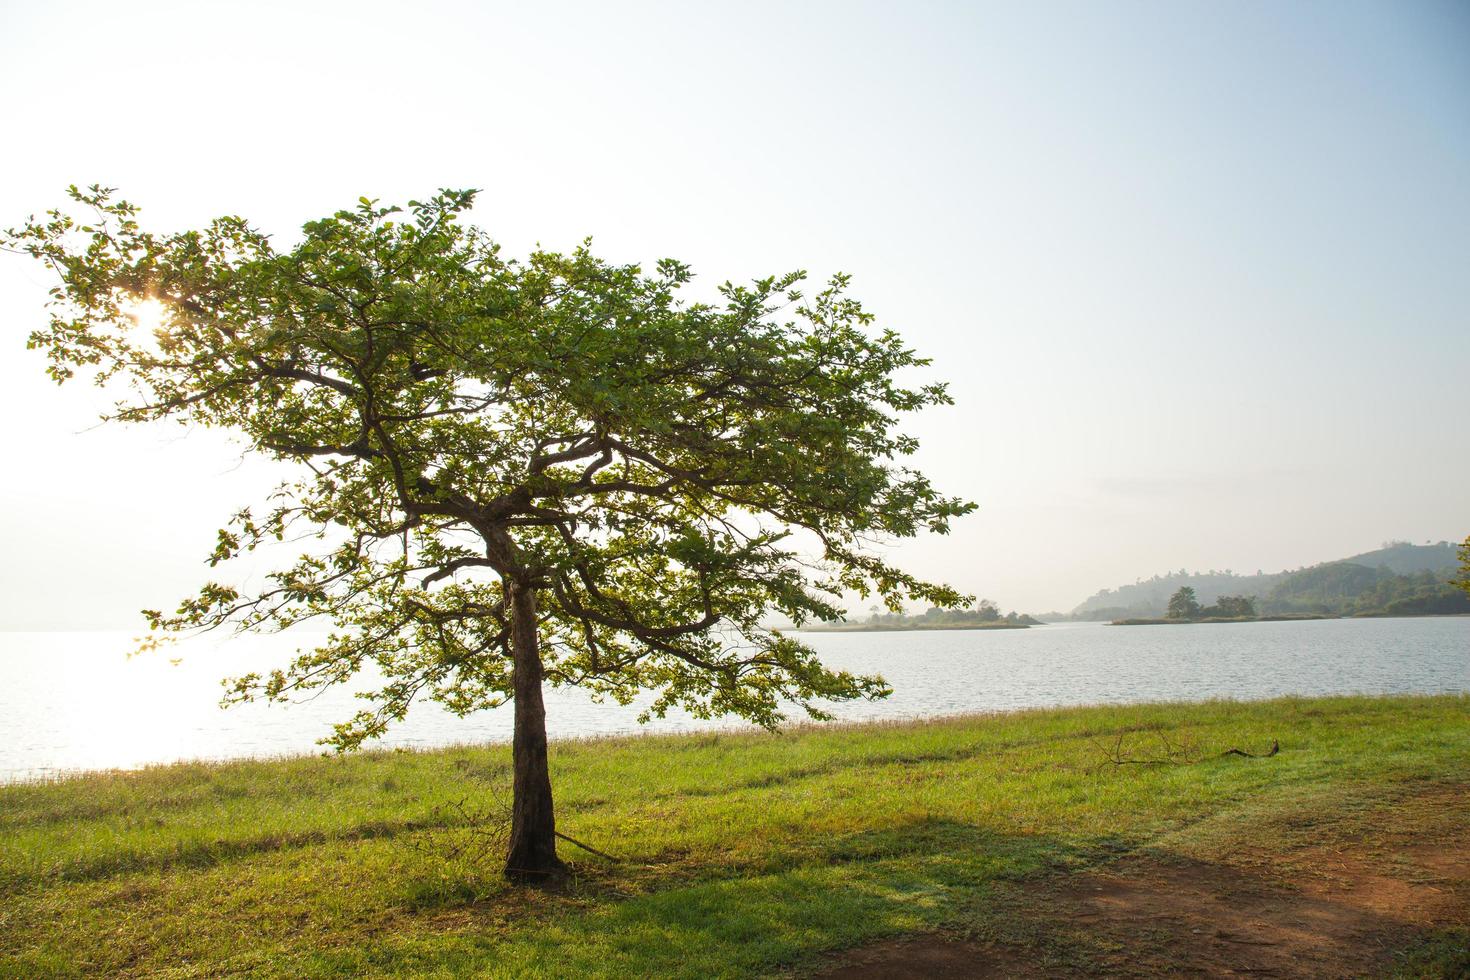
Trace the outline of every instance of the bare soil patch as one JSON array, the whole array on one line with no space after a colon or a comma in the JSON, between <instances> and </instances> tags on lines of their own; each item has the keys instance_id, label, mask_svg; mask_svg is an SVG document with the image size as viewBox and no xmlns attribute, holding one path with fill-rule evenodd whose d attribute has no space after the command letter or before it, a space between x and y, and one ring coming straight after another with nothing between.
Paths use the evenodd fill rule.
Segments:
<instances>
[{"instance_id":1,"label":"bare soil patch","mask_svg":"<svg viewBox=\"0 0 1470 980\"><path fill-rule=\"evenodd\" d=\"M1248 842L1220 860L1205 860L1157 851L1131 856L1099 869L1018 885L995 901L984 942L953 935L922 935L848 951L816 975L823 978L961 978L1073 976L1330 977L1380 976L1394 969L1396 954L1446 930L1470 928L1470 824L1460 819L1408 819L1405 814L1431 817L1470 812L1470 787L1441 787L1369 814L1354 814L1350 833L1324 833L1329 842L1282 850ZM1453 962L1428 974L1453 976L1461 967Z\"/></svg>"}]
</instances>

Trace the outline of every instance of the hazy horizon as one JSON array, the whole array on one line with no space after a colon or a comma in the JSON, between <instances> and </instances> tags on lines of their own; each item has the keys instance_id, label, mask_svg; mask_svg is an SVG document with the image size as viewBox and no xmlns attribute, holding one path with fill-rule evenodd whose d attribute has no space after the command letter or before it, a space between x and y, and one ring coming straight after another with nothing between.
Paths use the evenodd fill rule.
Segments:
<instances>
[{"instance_id":1,"label":"hazy horizon","mask_svg":"<svg viewBox=\"0 0 1470 980\"><path fill-rule=\"evenodd\" d=\"M1178 568L1277 571L1373 550L1386 540L1460 541L1470 529L1464 396L1470 334L1470 7L1453 3L915 5L557 6L330 4L0 4L0 75L13 95L1 111L10 149L0 195L0 227L60 204L67 183L114 185L141 207L144 226L173 231L235 212L289 242L302 224L365 196L404 201L443 186L483 188L472 218L517 255L539 243L566 250L590 234L599 253L617 261L687 260L704 286L796 269L854 274L852 293L933 363L957 403L904 421L923 446L915 461L942 490L980 503L949 535L903 542L888 552L903 567L1022 611L1068 610L1096 591ZM7 346L0 381L9 477L0 489L0 531L10 556L0 569L0 629L141 628L140 607L167 607L196 589L223 519L274 483L272 466L247 460L219 434L167 427L94 426L103 398L84 383L56 389L24 337L43 322L48 273L24 258L0 254L0 304Z\"/></svg>"}]
</instances>

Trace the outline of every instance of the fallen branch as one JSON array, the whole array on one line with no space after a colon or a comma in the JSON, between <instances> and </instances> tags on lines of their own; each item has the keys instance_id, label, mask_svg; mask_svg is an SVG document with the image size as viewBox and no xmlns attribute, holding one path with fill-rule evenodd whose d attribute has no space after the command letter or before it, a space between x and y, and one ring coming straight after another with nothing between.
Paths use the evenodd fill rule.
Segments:
<instances>
[{"instance_id":1,"label":"fallen branch","mask_svg":"<svg viewBox=\"0 0 1470 980\"><path fill-rule=\"evenodd\" d=\"M1268 758L1276 755L1279 751L1279 742L1273 739L1271 746L1269 751L1263 754L1255 754L1236 748L1232 748L1221 753L1221 757L1225 757L1233 755L1249 758Z\"/></svg>"},{"instance_id":2,"label":"fallen branch","mask_svg":"<svg viewBox=\"0 0 1470 980\"><path fill-rule=\"evenodd\" d=\"M616 863L621 863L622 859L612 856L559 831L554 831L555 836L595 855Z\"/></svg>"},{"instance_id":3,"label":"fallen branch","mask_svg":"<svg viewBox=\"0 0 1470 980\"><path fill-rule=\"evenodd\" d=\"M1104 757L1095 769L1100 769L1109 764L1115 766L1134 765L1155 766L1178 765L1193 765L1208 759L1235 756L1255 759L1270 758L1280 751L1279 742L1273 739L1270 750L1263 754L1252 753L1238 748L1231 748L1216 756L1203 754L1194 736L1187 732L1183 733L1175 740L1171 740L1168 734L1158 730L1155 734L1160 749L1154 754L1137 756L1125 753L1124 733L1119 733L1111 745L1097 743Z\"/></svg>"},{"instance_id":4,"label":"fallen branch","mask_svg":"<svg viewBox=\"0 0 1470 980\"><path fill-rule=\"evenodd\" d=\"M1188 732L1183 733L1177 741L1171 740L1167 732L1161 730L1153 732L1160 745L1160 750L1157 754L1148 756L1131 756L1124 753L1124 733L1120 732L1111 746L1098 744L1105 758L1098 768L1108 764L1116 766L1131 765L1187 765L1200 761L1201 757L1196 741Z\"/></svg>"}]
</instances>

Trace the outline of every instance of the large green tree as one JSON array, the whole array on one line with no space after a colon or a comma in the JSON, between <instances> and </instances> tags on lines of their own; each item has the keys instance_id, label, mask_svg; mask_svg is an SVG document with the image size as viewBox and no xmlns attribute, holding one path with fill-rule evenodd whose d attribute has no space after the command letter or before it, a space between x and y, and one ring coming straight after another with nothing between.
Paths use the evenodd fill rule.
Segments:
<instances>
[{"instance_id":1,"label":"large green tree","mask_svg":"<svg viewBox=\"0 0 1470 980\"><path fill-rule=\"evenodd\" d=\"M903 461L917 443L895 429L898 414L949 401L941 384L904 387L897 374L925 363L847 294L844 276L805 296L801 272L718 289L702 301L689 299L690 268L666 259L652 272L595 258L588 247L509 260L484 232L460 220L474 193L450 190L400 209L367 200L304 227L300 242L283 249L238 216L172 235L144 231L131 205L99 187L70 190L74 203L6 233L6 245L45 261L58 275L49 323L30 336L59 382L82 374L127 393L110 417L131 423L171 419L232 431L253 451L285 462L286 482L271 502L240 510L219 533L213 565L285 536L311 545L252 592L212 581L172 613L146 612L155 630L283 630L308 621L331 621L331 637L282 668L232 680L227 700L275 699L344 682L370 664L381 679L368 708L337 726L327 742L344 750L379 734L425 697L461 714L513 702L513 807L507 873L532 879L559 873L542 685L577 685L627 704L642 690L656 691L648 715L679 706L702 718L727 712L772 727L790 702L819 717L821 702L886 695L883 679L827 670L798 639L762 626L774 611L797 623L838 618L840 595L876 596L894 610L910 599L952 607L967 598L893 568L870 550L874 540L943 531L972 505L940 494ZM162 304L158 329L141 329L138 303Z\"/></svg>"}]
</instances>

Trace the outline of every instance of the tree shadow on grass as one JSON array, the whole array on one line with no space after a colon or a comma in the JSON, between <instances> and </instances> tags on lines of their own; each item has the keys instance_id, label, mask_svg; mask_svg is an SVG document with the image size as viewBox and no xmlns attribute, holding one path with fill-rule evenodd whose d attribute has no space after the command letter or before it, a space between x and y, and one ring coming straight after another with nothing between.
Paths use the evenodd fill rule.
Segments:
<instances>
[{"instance_id":1,"label":"tree shadow on grass","mask_svg":"<svg viewBox=\"0 0 1470 980\"><path fill-rule=\"evenodd\" d=\"M1392 876L1368 865L1325 886L1293 863L1292 878L1266 865L1251 866L1187 856L1110 837L1064 839L1043 835L1002 835L953 820L922 819L897 827L833 837L786 858L790 866L766 873L739 872L675 884L616 900L572 896L543 900L508 918L464 922L453 933L402 934L350 951L311 956L299 965L302 975L648 976L741 977L779 973L841 977L1127 975L1262 973L1266 975L1337 976L1402 968L1410 974L1450 976L1464 965L1462 927L1470 918L1470 884L1443 877ZM1470 838L1458 837L1436 844L1465 851ZM1406 853L1384 857L1400 868Z\"/></svg>"},{"instance_id":2,"label":"tree shadow on grass","mask_svg":"<svg viewBox=\"0 0 1470 980\"><path fill-rule=\"evenodd\" d=\"M952 820L923 819L895 828L836 836L784 859L788 866L772 872L737 871L697 881L687 881L613 901L581 901L575 890L558 903L541 896L526 914L504 919L506 894L485 908L484 931L463 920L453 934L387 936L374 946L313 956L300 966L304 975L325 976L359 973L402 975L733 976L751 976L878 937L932 929L946 924L999 881L1077 865L1118 852L1118 841L1098 838L1081 844L1041 835L1006 836ZM612 888L619 872L609 871L600 886Z\"/></svg>"}]
</instances>

